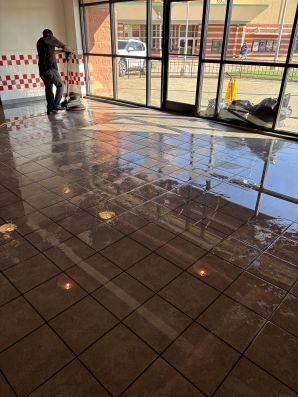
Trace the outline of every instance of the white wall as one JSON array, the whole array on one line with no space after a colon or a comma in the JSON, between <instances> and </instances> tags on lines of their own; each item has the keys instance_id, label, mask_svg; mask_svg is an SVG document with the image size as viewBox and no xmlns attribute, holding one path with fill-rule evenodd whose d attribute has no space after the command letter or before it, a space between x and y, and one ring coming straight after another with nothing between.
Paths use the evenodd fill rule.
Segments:
<instances>
[{"instance_id":1,"label":"white wall","mask_svg":"<svg viewBox=\"0 0 298 397\"><path fill-rule=\"evenodd\" d=\"M25 50L34 49L38 38L42 36L42 31L46 28L53 30L54 34L63 41L66 40L66 32L64 20L64 9L62 0L0 0L0 50Z\"/></svg>"},{"instance_id":2,"label":"white wall","mask_svg":"<svg viewBox=\"0 0 298 397\"><path fill-rule=\"evenodd\" d=\"M44 95L44 90L39 79L37 60L36 42L42 35L42 31L46 28L51 29L57 38L71 46L80 53L82 49L81 42L80 24L78 4L77 0L0 0L0 93L2 101L9 101L34 97L39 97ZM80 92L84 92L82 72L84 72L82 60L77 58L71 66L73 84L70 86L71 91ZM61 58L58 64L60 72L66 74L66 67Z\"/></svg>"}]
</instances>

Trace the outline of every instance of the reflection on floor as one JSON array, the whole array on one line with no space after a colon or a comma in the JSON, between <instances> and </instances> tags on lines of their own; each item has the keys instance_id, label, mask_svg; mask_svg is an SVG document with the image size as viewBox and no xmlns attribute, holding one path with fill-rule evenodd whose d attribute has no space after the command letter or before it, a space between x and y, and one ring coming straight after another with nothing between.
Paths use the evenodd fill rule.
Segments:
<instances>
[{"instance_id":1,"label":"reflection on floor","mask_svg":"<svg viewBox=\"0 0 298 397\"><path fill-rule=\"evenodd\" d=\"M88 397L119 396L132 397L273 396L294 397L298 388L297 366L298 222L297 143L242 132L195 119L175 116L146 109L110 105L89 101L86 112L61 113L55 116L41 116L14 121L14 117L43 112L42 106L10 109L1 114L7 124L0 129L0 218L0 396L69 396Z\"/></svg>"}]
</instances>

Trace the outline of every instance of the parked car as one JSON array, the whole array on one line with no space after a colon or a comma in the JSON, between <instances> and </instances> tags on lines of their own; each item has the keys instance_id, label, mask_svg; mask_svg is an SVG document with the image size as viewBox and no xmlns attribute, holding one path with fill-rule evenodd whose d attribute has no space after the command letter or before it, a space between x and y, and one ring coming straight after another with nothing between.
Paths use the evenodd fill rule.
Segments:
<instances>
[{"instance_id":1,"label":"parked car","mask_svg":"<svg viewBox=\"0 0 298 397\"><path fill-rule=\"evenodd\" d=\"M139 40L133 39L122 39L118 41L118 55L124 56L119 59L119 77L126 75L129 71L134 70L138 70L145 74L146 72L146 59L136 59L139 57L146 57L146 44ZM135 56L136 58L126 58L125 55Z\"/></svg>"}]
</instances>

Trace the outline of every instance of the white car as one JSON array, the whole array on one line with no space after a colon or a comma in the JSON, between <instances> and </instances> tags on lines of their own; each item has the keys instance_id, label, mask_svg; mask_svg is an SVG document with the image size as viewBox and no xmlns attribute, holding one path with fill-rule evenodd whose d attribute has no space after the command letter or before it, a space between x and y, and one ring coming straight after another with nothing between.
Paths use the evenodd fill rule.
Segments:
<instances>
[{"instance_id":1,"label":"white car","mask_svg":"<svg viewBox=\"0 0 298 397\"><path fill-rule=\"evenodd\" d=\"M128 71L135 70L139 70L145 74L146 72L146 59L129 58L125 58L126 55L138 57L146 57L147 53L146 48L146 44L139 40L135 39L122 39L118 41L118 55L122 55L119 61L119 76L123 76L127 74Z\"/></svg>"}]
</instances>

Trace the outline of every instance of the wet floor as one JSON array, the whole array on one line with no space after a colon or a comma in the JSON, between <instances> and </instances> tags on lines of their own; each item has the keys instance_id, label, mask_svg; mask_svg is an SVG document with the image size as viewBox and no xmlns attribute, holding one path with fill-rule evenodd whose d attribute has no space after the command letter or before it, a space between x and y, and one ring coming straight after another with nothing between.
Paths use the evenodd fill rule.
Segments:
<instances>
[{"instance_id":1,"label":"wet floor","mask_svg":"<svg viewBox=\"0 0 298 397\"><path fill-rule=\"evenodd\" d=\"M297 367L298 223L298 168L297 143L245 132L192 118L176 116L151 110L87 101L85 112L60 113L54 116L45 116L43 102L1 110L0 153L0 396L142 397L244 397L294 397L298 389Z\"/></svg>"}]
</instances>

